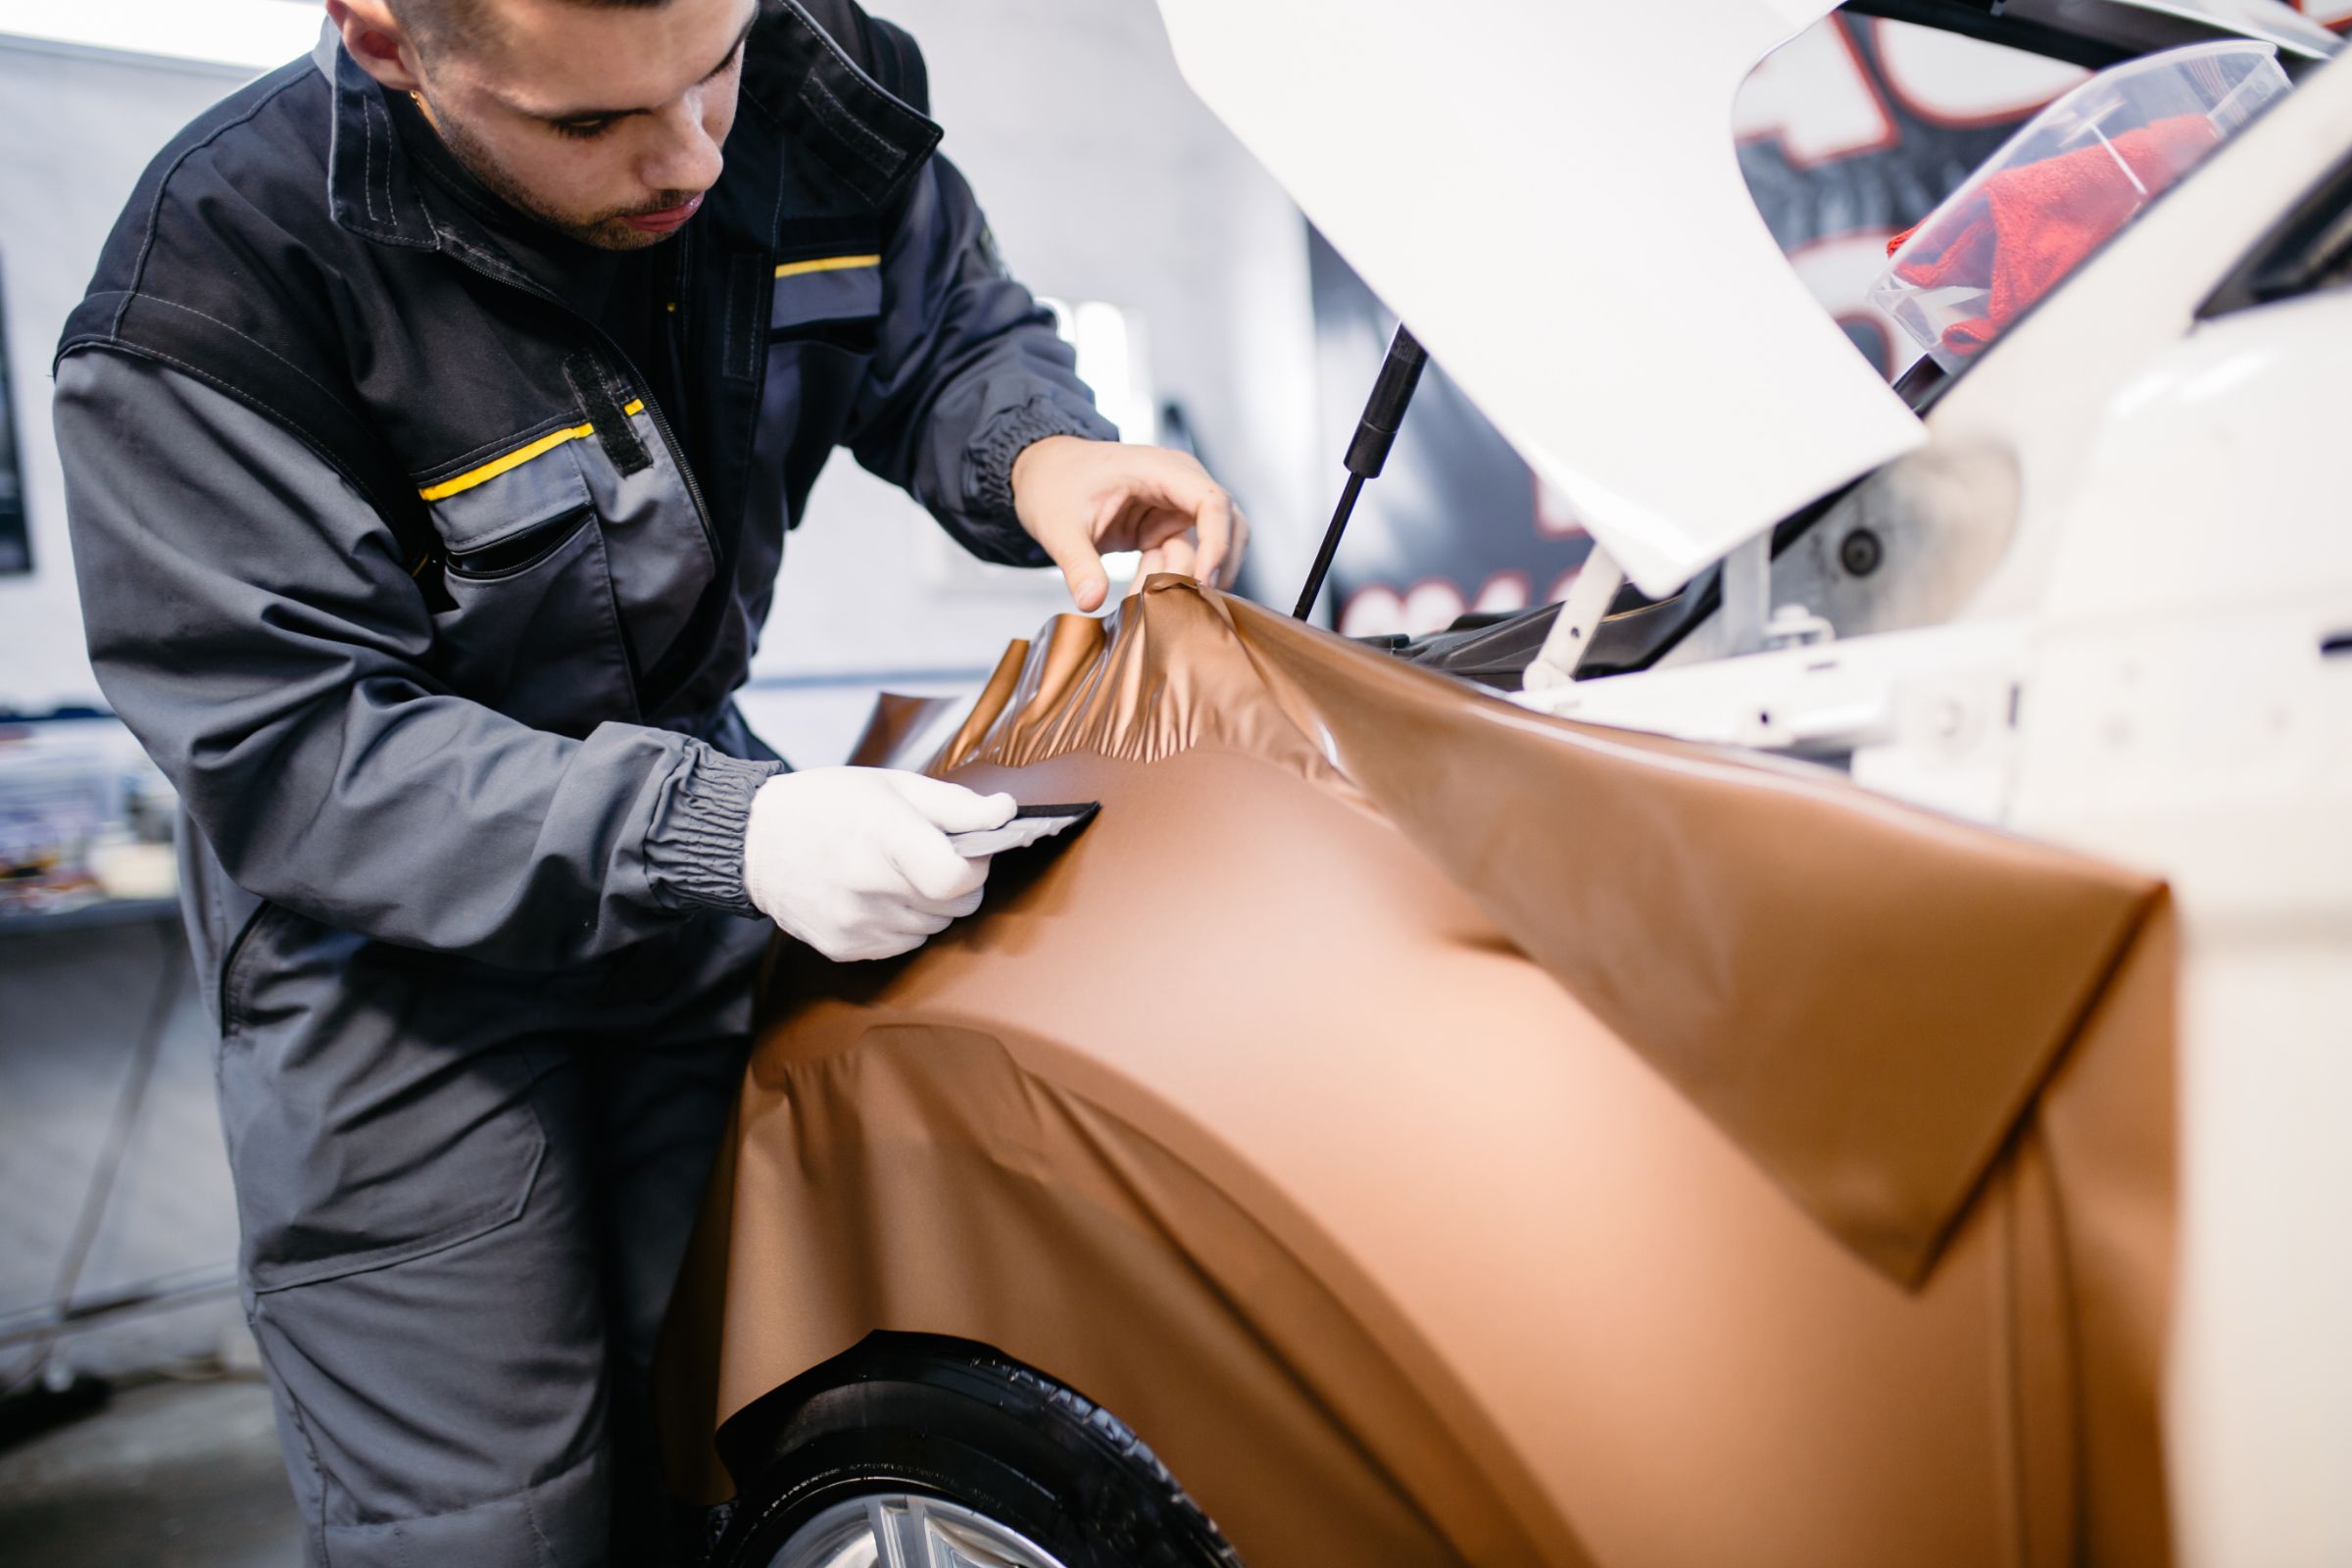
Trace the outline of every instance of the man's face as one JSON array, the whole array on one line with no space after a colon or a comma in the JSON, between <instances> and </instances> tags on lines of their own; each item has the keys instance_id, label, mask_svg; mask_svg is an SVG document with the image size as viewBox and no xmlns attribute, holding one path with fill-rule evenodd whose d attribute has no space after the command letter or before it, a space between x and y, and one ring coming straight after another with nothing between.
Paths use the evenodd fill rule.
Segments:
<instances>
[{"instance_id":1,"label":"man's face","mask_svg":"<svg viewBox=\"0 0 2352 1568\"><path fill-rule=\"evenodd\" d=\"M428 112L447 144L477 178L517 208L577 241L614 251L658 244L689 220L722 170L721 148L735 118L744 41L757 9L756 0L672 0L651 7L575 4L568 0L479 0L487 13L480 37L423 54L404 48Z\"/></svg>"}]
</instances>

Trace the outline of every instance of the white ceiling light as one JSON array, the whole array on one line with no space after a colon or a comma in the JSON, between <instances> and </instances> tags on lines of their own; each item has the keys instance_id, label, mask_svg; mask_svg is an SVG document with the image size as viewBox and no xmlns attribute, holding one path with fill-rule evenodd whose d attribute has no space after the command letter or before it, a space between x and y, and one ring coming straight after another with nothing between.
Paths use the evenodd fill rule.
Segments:
<instances>
[{"instance_id":1,"label":"white ceiling light","mask_svg":"<svg viewBox=\"0 0 2352 1568\"><path fill-rule=\"evenodd\" d=\"M75 5L55 0L0 0L0 43L24 41L74 51L137 55L257 74L307 53L317 39L322 9L307 0L85 0Z\"/></svg>"}]
</instances>

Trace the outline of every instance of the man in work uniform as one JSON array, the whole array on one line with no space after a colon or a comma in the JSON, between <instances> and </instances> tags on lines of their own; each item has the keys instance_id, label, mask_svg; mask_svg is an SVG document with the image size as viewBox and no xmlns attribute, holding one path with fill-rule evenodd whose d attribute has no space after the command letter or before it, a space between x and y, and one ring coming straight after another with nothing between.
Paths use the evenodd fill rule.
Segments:
<instances>
[{"instance_id":1,"label":"man in work uniform","mask_svg":"<svg viewBox=\"0 0 2352 1568\"><path fill-rule=\"evenodd\" d=\"M835 446L914 494L968 549L997 562L1060 564L1082 611L1102 601L1102 549L1215 580L1236 564L1244 525L1190 458L1115 444L1044 312L1003 270L967 184L942 157L913 42L846 0L332 0L318 49L208 111L158 158L137 188L60 344L55 411L92 657L109 699L181 792L188 926L221 1033L220 1095L242 1218L244 1285L313 1560L342 1565L657 1561L644 1381L651 1348L745 1051L752 967L777 925L843 959L903 953L976 906L987 863L958 857L947 835L1004 822L1011 801L879 769L785 771L734 710L790 527Z\"/></svg>"}]
</instances>

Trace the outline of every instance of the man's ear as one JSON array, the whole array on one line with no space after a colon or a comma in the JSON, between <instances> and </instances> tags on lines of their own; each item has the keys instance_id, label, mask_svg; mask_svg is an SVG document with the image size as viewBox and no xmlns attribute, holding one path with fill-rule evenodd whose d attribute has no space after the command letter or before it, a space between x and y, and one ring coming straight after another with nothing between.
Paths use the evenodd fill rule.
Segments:
<instances>
[{"instance_id":1,"label":"man's ear","mask_svg":"<svg viewBox=\"0 0 2352 1568\"><path fill-rule=\"evenodd\" d=\"M363 69L386 87L398 92L412 92L421 85L422 77L415 48L385 0L324 0L327 15L340 33L346 50Z\"/></svg>"}]
</instances>

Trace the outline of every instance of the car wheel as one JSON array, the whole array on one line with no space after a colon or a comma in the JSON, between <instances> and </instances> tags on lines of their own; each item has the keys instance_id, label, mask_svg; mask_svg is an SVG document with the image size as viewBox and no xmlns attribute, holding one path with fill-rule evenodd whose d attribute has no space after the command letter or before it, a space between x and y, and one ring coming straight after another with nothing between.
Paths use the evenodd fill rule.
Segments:
<instances>
[{"instance_id":1,"label":"car wheel","mask_svg":"<svg viewBox=\"0 0 2352 1568\"><path fill-rule=\"evenodd\" d=\"M1111 1413L1035 1370L966 1342L931 1336L877 1333L850 1351L774 1391L730 1419L719 1434L719 1447L741 1490L715 1558L723 1568L1239 1568L1240 1558L1145 1444Z\"/></svg>"}]
</instances>

